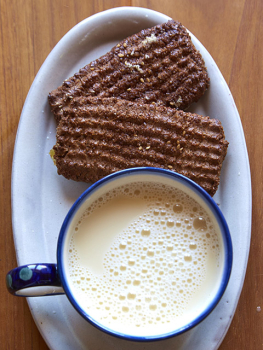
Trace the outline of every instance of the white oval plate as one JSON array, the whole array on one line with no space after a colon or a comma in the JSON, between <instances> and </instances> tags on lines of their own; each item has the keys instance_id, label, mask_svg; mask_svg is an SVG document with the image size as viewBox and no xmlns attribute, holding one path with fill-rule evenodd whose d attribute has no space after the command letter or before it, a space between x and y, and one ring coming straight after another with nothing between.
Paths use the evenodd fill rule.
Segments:
<instances>
[{"instance_id":1,"label":"white oval plate","mask_svg":"<svg viewBox=\"0 0 263 350\"><path fill-rule=\"evenodd\" d=\"M109 10L95 15L81 22L66 34L51 52L39 71L29 92L21 115L14 152L12 179L12 201L13 231L18 264L56 262L56 246L58 234L64 217L72 204L89 185L67 180L57 175L56 169L49 155L49 151L55 143L55 123L48 104L47 94L86 64L105 53L122 39L145 28L167 21L168 17L160 13L147 9L132 7L123 7ZM233 317L243 284L249 252L251 227L251 185L249 165L242 125L232 96L218 68L210 55L197 39L192 35L193 42L202 55L206 63L211 81L211 85L204 97L190 110L221 120L229 145L228 153L223 165L220 185L215 197L228 222L233 240L234 258L232 274L226 292L214 311L197 327L177 337L160 342L143 344L123 341L101 332L83 320L64 296L28 298L28 303L35 321L42 335L50 348L55 350L82 349L134 349L185 349L190 350L217 349L222 341Z\"/></svg>"}]
</instances>

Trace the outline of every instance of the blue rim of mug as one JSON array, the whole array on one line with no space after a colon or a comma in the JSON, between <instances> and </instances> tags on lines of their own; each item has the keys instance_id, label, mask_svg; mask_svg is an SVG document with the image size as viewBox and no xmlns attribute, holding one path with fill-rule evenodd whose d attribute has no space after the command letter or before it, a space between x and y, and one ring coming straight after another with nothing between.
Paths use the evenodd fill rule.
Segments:
<instances>
[{"instance_id":1,"label":"blue rim of mug","mask_svg":"<svg viewBox=\"0 0 263 350\"><path fill-rule=\"evenodd\" d=\"M219 207L210 195L200 186L190 179L182 175L169 170L149 167L141 167L122 170L105 177L93 184L86 190L82 193L72 206L67 215L62 225L58 239L57 254L58 271L62 284L63 288L70 302L83 318L97 328L106 333L126 340L142 342L163 340L183 333L199 324L202 321L212 312L222 297L228 284L232 268L233 256L232 240L227 223ZM122 333L109 328L105 326L92 317L80 307L71 292L66 275L62 267L63 263L63 254L64 250L65 234L75 213L85 200L94 192L106 183L128 175L137 174L156 174L166 176L182 183L203 199L206 204L214 215L222 233L222 236L225 254L225 259L223 273L221 283L215 296L211 302L202 313L186 325L167 333L154 335L140 336Z\"/></svg>"}]
</instances>

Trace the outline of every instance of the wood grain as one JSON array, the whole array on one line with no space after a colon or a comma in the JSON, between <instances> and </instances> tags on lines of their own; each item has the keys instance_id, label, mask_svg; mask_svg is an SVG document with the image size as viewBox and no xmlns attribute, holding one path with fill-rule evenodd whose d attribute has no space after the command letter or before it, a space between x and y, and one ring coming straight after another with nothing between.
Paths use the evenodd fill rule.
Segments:
<instances>
[{"instance_id":1,"label":"wood grain","mask_svg":"<svg viewBox=\"0 0 263 350\"><path fill-rule=\"evenodd\" d=\"M13 297L7 293L5 286L5 275L8 270L16 266L16 261L11 222L11 176L13 148L20 115L26 96L37 72L51 50L66 32L83 19L95 13L113 7L130 5L150 8L164 13L182 22L202 43L215 59L231 90L241 117L249 154L253 189L253 208L251 250L244 286L236 312L229 330L219 350L241 349L252 350L263 349L263 241L261 237L263 230L262 216L263 200L263 168L262 164L263 144L262 140L263 120L261 113L263 109L263 73L262 66L263 48L262 44L263 32L262 20L263 16L263 2L259 0L223 0L219 1L203 0L153 0L149 1L139 0L126 1L122 0L99 1L41 0L0 0L0 135L0 167L1 171L0 184L0 214L1 220L0 243L0 293L1 297L0 310L0 349L43 350L48 348L38 331L31 315L25 299ZM262 308L261 312L257 311L258 305Z\"/></svg>"}]
</instances>

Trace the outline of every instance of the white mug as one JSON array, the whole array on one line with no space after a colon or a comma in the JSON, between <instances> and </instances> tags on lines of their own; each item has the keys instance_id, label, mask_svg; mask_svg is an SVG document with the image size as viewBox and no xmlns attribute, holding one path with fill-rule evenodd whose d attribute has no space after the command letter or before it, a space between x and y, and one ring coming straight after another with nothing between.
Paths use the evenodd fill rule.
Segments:
<instances>
[{"instance_id":1,"label":"white mug","mask_svg":"<svg viewBox=\"0 0 263 350\"><path fill-rule=\"evenodd\" d=\"M203 189L190 179L168 170L153 168L135 168L121 171L108 176L89 187L77 200L68 213L62 225L57 245L57 264L34 264L17 267L9 272L6 277L7 287L10 293L20 296L36 296L66 294L70 302L83 318L106 333L128 340L143 341L150 341L163 339L180 334L200 323L214 308L220 300L228 284L232 267L232 246L230 233L226 222L217 204Z\"/></svg>"}]
</instances>

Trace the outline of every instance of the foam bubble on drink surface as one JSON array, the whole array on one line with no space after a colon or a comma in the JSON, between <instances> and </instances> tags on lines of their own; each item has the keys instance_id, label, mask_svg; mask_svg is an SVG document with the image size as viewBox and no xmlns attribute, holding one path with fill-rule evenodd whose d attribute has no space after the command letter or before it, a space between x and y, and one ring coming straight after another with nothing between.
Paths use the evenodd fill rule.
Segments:
<instances>
[{"instance_id":1,"label":"foam bubble on drink surface","mask_svg":"<svg viewBox=\"0 0 263 350\"><path fill-rule=\"evenodd\" d=\"M75 293L83 308L100 323L112 329L138 335L165 333L173 329L177 323L186 322L194 305L200 304L199 297L203 294L202 289L207 287L208 276L214 276L220 268L220 244L219 237L207 213L196 201L180 190L162 184L144 183L138 182L112 190L92 203L76 226L71 239L68 252L69 262L69 272ZM89 236L85 224L93 221L95 226L102 209L107 210L111 228L106 221L99 228L99 232L94 232L94 239L86 253L84 235ZM118 210L123 206L123 202L127 204L127 217L122 213L122 218L126 224L120 227L116 224L116 232L113 223L118 221L119 215ZM85 260L85 255L96 254L96 249L99 253L89 260ZM100 223L105 219L100 215ZM101 269L96 269L101 263ZM117 204L121 197L120 205ZM104 246L105 241L109 242Z\"/></svg>"}]
</instances>

